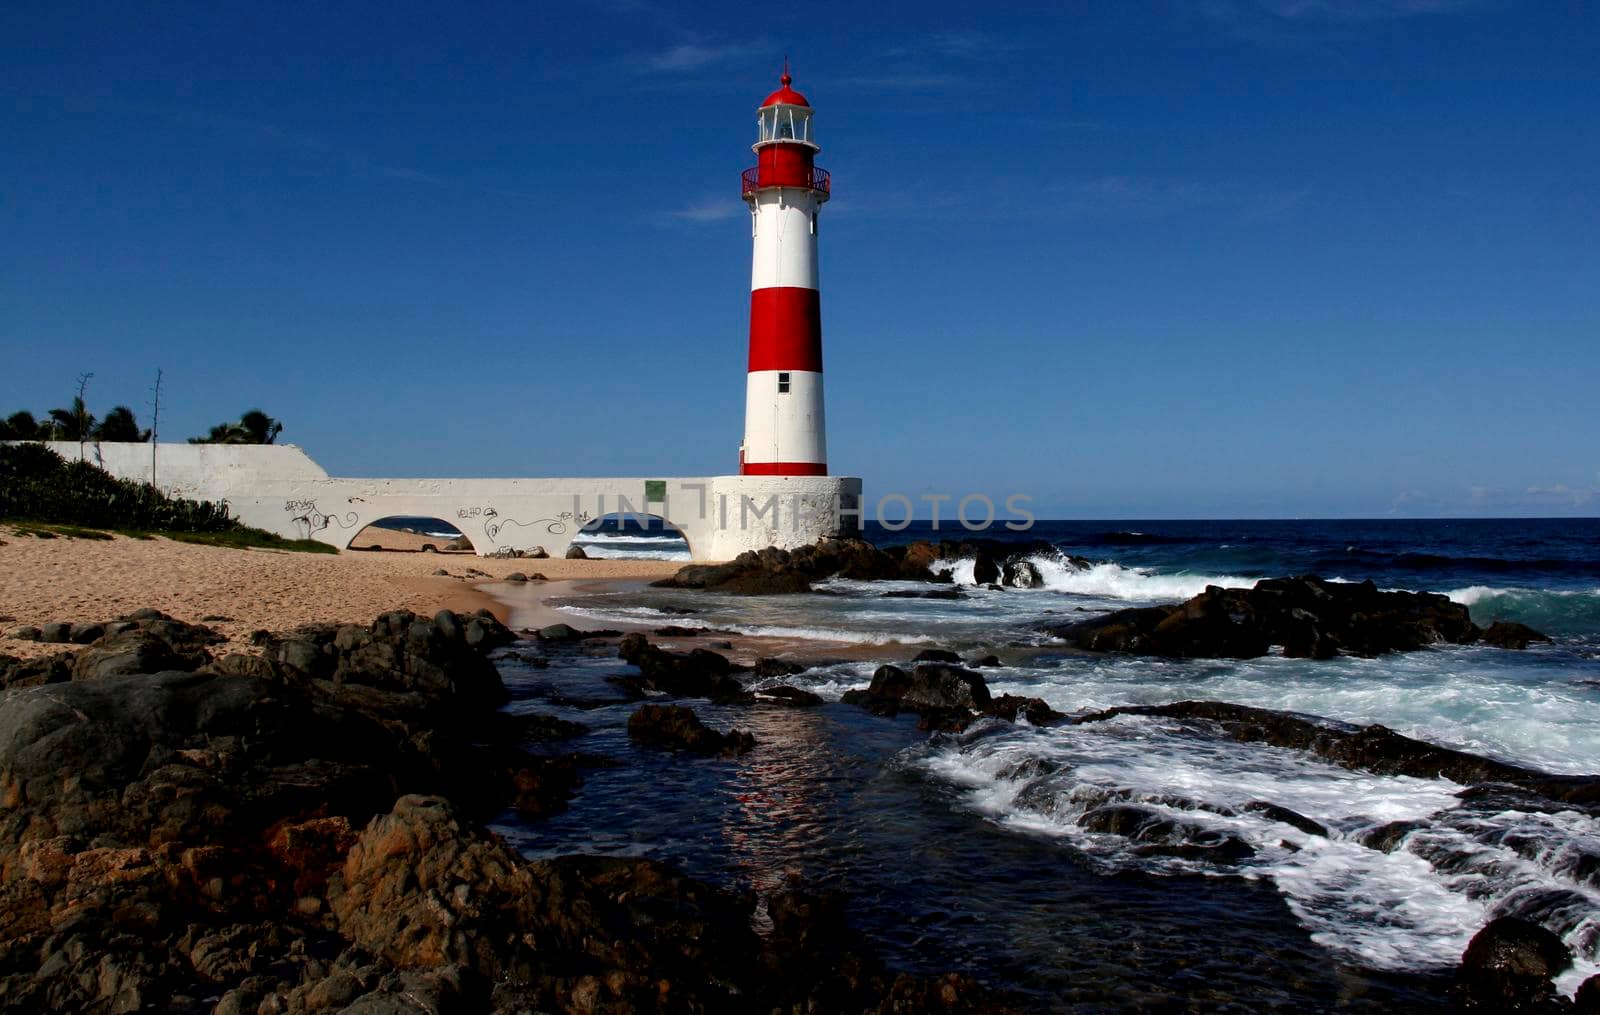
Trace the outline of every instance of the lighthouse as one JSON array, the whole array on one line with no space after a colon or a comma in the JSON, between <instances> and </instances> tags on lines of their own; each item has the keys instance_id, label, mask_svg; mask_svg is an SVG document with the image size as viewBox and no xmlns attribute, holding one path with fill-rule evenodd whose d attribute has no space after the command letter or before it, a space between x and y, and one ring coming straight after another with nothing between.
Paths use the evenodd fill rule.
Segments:
<instances>
[{"instance_id":1,"label":"lighthouse","mask_svg":"<svg viewBox=\"0 0 1600 1015\"><path fill-rule=\"evenodd\" d=\"M819 146L815 143L811 107L805 96L793 89L786 61L779 87L758 108L758 136L753 148L757 164L742 174L742 193L751 213L753 248L749 348L744 439L740 455L740 474L756 476L827 476L817 247L819 210L830 196L830 175L813 164Z\"/></svg>"}]
</instances>

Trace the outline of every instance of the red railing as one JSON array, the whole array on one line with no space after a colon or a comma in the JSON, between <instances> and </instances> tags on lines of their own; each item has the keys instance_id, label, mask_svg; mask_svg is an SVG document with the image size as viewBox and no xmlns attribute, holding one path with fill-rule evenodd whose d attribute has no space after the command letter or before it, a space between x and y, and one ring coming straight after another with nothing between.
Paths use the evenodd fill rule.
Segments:
<instances>
[{"instance_id":1,"label":"red railing","mask_svg":"<svg viewBox=\"0 0 1600 1015\"><path fill-rule=\"evenodd\" d=\"M827 194L831 194L831 177L829 172L820 168L812 167L809 188ZM760 188L760 167L752 167L742 172L741 178L741 194L746 195ZM792 184L768 184L768 186L790 185Z\"/></svg>"}]
</instances>

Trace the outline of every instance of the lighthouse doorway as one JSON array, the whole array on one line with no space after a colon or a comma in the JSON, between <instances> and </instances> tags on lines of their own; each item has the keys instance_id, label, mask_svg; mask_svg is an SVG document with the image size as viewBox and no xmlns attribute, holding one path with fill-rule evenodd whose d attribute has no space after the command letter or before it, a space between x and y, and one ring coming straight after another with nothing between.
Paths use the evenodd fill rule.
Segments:
<instances>
[{"instance_id":1,"label":"lighthouse doorway","mask_svg":"<svg viewBox=\"0 0 1600 1015\"><path fill-rule=\"evenodd\" d=\"M590 558L616 559L682 560L686 562L692 559L690 546L683 532L659 515L631 512L606 514L588 523L573 539L573 546L581 547Z\"/></svg>"}]
</instances>

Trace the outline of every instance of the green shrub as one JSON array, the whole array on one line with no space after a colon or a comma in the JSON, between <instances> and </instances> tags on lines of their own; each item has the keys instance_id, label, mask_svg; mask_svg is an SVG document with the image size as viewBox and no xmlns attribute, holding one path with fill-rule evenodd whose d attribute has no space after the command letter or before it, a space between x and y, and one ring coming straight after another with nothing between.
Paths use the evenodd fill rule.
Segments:
<instances>
[{"instance_id":1,"label":"green shrub","mask_svg":"<svg viewBox=\"0 0 1600 1015\"><path fill-rule=\"evenodd\" d=\"M149 484L119 479L90 462L68 462L44 445L25 443L0 446L0 519L44 524L59 528L65 526L133 532L155 532L181 539L186 534L210 534L212 538L189 540L223 545L255 546L335 552L331 546L307 540L291 540L243 525L231 517L223 504L170 497Z\"/></svg>"}]
</instances>

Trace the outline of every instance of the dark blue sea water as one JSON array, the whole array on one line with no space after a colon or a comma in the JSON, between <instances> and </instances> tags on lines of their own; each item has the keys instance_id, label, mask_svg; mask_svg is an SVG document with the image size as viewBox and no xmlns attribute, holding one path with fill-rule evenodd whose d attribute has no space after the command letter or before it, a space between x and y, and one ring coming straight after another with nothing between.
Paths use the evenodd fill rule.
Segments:
<instances>
[{"instance_id":1,"label":"dark blue sea water","mask_svg":"<svg viewBox=\"0 0 1600 1015\"><path fill-rule=\"evenodd\" d=\"M623 729L631 708L604 679L628 670L616 659L557 648L545 669L501 665L523 708L555 710L593 726L578 749L625 759L624 767L591 770L570 811L542 824L507 823L505 830L530 854L591 850L656 856L732 888L765 890L797 877L851 892L854 920L905 969L963 969L1025 994L1037 1010L1452 1010L1447 978L1471 934L1498 914L1535 919L1563 937L1579 959L1559 983L1569 994L1600 962L1600 819L1592 812L1476 802L1447 780L1381 776L1340 768L1296 751L1241 743L1187 725L1141 716L1076 727L983 722L962 736L920 733L909 718L881 719L837 702L844 690L866 685L875 666L933 645L1003 660L983 672L993 692L1039 696L1063 712L1209 698L1391 728L1435 743L1561 773L1600 773L1600 519L1524 521L1193 521L1041 522L1028 532L973 534L1050 544L1031 553L1046 587L996 590L971 585L972 560L949 559L962 600L883 598L897 584L832 581L819 594L750 598L643 588L565 601L574 624L692 624L772 638L767 645L813 664L785 681L826 698L820 709L694 707L713 725L753 728L760 746L741 760L691 760L634 750ZM1520 653L1482 645L1448 646L1373 659L1164 660L1084 655L1053 645L1045 626L1126 606L1178 601L1213 585L1247 585L1262 577L1304 573L1445 594L1469 606L1475 620L1521 619L1553 637ZM1254 853L1236 864L1150 855L1120 836L1084 831L1076 819L1113 799L1248 842ZM1395 820L1417 825L1391 853L1362 845L1363 832ZM1248 807L1261 800L1289 808L1327 827L1313 835ZM960 527L866 532L877 543L967 536Z\"/></svg>"}]
</instances>

